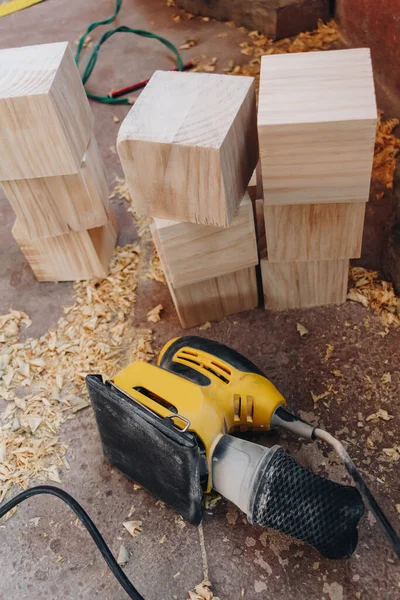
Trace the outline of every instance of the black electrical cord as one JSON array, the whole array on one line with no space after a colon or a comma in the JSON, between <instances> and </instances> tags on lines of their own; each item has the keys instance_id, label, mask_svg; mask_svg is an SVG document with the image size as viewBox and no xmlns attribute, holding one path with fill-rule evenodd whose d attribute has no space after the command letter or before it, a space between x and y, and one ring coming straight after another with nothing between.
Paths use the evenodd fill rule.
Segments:
<instances>
[{"instance_id":1,"label":"black electrical cord","mask_svg":"<svg viewBox=\"0 0 400 600\"><path fill-rule=\"evenodd\" d=\"M32 496L43 494L53 495L64 501L74 512L88 531L94 541L115 578L131 599L136 600L144 600L143 596L139 593L127 577L117 562L96 526L89 516L79 503L70 495L62 489L52 486L43 485L33 487L19 494L0 507L0 519L13 508Z\"/></svg>"}]
</instances>

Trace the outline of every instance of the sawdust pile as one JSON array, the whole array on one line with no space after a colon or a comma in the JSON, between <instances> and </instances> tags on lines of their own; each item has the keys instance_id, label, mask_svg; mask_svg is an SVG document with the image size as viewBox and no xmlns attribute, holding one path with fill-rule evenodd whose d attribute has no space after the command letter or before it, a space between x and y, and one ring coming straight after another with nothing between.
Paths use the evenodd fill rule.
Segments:
<instances>
[{"instance_id":1,"label":"sawdust pile","mask_svg":"<svg viewBox=\"0 0 400 600\"><path fill-rule=\"evenodd\" d=\"M132 205L132 201L127 181L126 180L117 176L115 179L115 185L113 190L109 197L110 199L117 198L124 200L128 204L127 209L131 215L135 223L138 236L144 241L148 241L150 238L150 231L149 227L152 221L151 218L139 215L135 211Z\"/></svg>"},{"instance_id":2,"label":"sawdust pile","mask_svg":"<svg viewBox=\"0 0 400 600\"><path fill-rule=\"evenodd\" d=\"M138 244L132 244L116 250L110 269L110 275L106 279L75 283L75 302L66 308L55 329L51 329L38 339L19 340L20 327L29 327L31 321L27 315L19 311L11 311L6 315L0 317L0 396L8 403L0 417L0 503L13 484L27 488L30 479L59 481L58 469L62 466L69 468L65 456L66 447L59 442L58 431L63 422L74 417L75 413L88 406L84 381L87 373L100 373L105 377L110 376L122 362L132 360L130 341L124 338L127 320L132 314L135 299L140 251ZM140 347L140 335L136 345L141 352L149 355L148 333Z\"/></svg>"},{"instance_id":3,"label":"sawdust pile","mask_svg":"<svg viewBox=\"0 0 400 600\"><path fill-rule=\"evenodd\" d=\"M378 279L378 273L374 271L370 271L361 267L354 267L350 269L350 287L347 298L350 300L360 303L365 307L369 308L379 315L382 322L386 327L394 323L400 324L400 298L396 296L391 283Z\"/></svg>"},{"instance_id":4,"label":"sawdust pile","mask_svg":"<svg viewBox=\"0 0 400 600\"><path fill-rule=\"evenodd\" d=\"M393 177L396 164L396 159L400 151L400 139L394 133L395 128L399 125L400 120L395 118L384 120L383 115L383 111L378 111L378 119L374 153L372 179L380 183L385 188L391 190L393 186ZM383 196L384 191L380 190L376 194L378 198Z\"/></svg>"}]
</instances>

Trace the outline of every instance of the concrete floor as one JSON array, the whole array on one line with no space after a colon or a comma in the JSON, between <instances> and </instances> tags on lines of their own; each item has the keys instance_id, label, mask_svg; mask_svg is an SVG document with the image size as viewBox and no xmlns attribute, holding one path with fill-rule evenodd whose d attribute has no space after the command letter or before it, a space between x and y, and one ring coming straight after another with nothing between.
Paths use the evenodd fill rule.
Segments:
<instances>
[{"instance_id":1,"label":"concrete floor","mask_svg":"<svg viewBox=\"0 0 400 600\"><path fill-rule=\"evenodd\" d=\"M400 502L399 464L378 461L381 449L399 444L400 330L393 327L385 338L378 335L383 329L375 315L360 306L348 303L342 306L275 313L257 309L214 324L205 334L239 349L263 369L286 397L292 409L319 422L349 442L352 455L393 523L400 529L395 504ZM396 599L400 598L400 569L371 516L363 517L357 553L348 561L327 561L313 550L286 537L249 526L233 507L220 500L214 509L206 512L203 523L210 578L216 596L223 600L270 598L299 600ZM116 553L122 541L132 555L124 570L147 600L187 600L187 591L203 579L203 566L198 529L188 524L182 527L175 513L156 504L156 500L144 490L134 490L131 482L104 463L92 413L89 408L64 427L61 434L69 448L67 456L72 468L62 473L62 486L84 505ZM75 526L72 514L54 498L29 500L0 530L0 599L80 599L123 600L127 597L114 581L86 532ZM38 284L10 234L13 215L4 197L0 196L0 315L12 307L26 311L34 322L28 333L36 337L54 325L72 296L72 284ZM111 14L113 1L51 0L0 21L0 47L63 40L75 41L90 22ZM171 11L161 1L126 0L117 23L151 29L178 44L193 36L202 43L184 56L219 56L219 71L232 59L245 60L237 45L245 35L218 23L205 23L194 19L175 26L170 19ZM106 43L89 88L102 92L147 77L156 68L167 68L172 64L168 53L158 44L121 34ZM162 321L154 327L157 351L168 338L182 334L166 286L144 278L139 284L132 327L148 326L146 312L160 302L165 308ZM255 438L262 444L280 443L303 464L338 481L346 481L344 470L325 448L276 434ZM122 119L129 108L92 104L96 119L95 132L105 159L111 186L115 175L123 175L117 157L109 148L115 144L118 127L113 121L114 113ZM392 200L369 204L362 265L379 268L381 243ZM121 200L114 203L121 227L120 244L136 237L131 218ZM143 533L133 539L121 527L133 503L136 509L134 518L143 520ZM383 407L396 418L375 425L365 422L365 417ZM321 393L332 383L336 393L325 403L313 404L310 392ZM311 335L301 340L295 329L299 321L309 329ZM379 380L384 372L391 372L392 382L384 387ZM377 449L367 450L366 438L373 434ZM335 346L331 359L324 361L327 343ZM344 376L339 379L330 374L333 369L340 369ZM41 516L39 524L35 529L28 519ZM223 42L215 36L222 31L230 34ZM166 542L160 546L159 539L165 534Z\"/></svg>"}]
</instances>

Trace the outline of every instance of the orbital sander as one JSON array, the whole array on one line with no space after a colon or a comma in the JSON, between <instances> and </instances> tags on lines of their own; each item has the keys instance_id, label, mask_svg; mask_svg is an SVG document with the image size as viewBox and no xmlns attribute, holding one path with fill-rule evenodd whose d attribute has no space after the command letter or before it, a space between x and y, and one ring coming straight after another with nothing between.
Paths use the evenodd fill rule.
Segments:
<instances>
[{"instance_id":1,"label":"orbital sander","mask_svg":"<svg viewBox=\"0 0 400 600\"><path fill-rule=\"evenodd\" d=\"M133 362L105 383L100 375L87 376L87 385L94 411L106 460L193 524L198 524L202 519L204 495L214 489L241 509L252 524L281 531L313 546L325 557L335 559L349 558L356 548L358 537L357 525L364 512L364 498L399 557L400 553L399 539L341 443L325 431L288 412L285 399L257 366L233 349L214 341L195 336L186 336L172 340L162 349L156 366L140 361ZM250 431L266 431L280 427L307 439L325 441L335 449L357 487L339 484L322 477L303 467L277 444L269 448L238 437L235 433Z\"/></svg>"}]
</instances>

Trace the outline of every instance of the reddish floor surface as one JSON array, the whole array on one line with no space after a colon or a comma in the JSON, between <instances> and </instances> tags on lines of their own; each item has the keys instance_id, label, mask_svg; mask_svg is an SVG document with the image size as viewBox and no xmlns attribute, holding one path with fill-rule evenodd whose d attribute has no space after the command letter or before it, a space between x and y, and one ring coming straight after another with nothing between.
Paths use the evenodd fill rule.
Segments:
<instances>
[{"instance_id":1,"label":"reddish floor surface","mask_svg":"<svg viewBox=\"0 0 400 600\"><path fill-rule=\"evenodd\" d=\"M400 527L395 505L400 502L399 464L382 461L381 449L399 444L400 330L392 328L386 338L379 335L383 328L375 316L362 307L348 303L343 306L277 313L257 309L214 324L205 334L236 347L263 368L286 397L291 408L331 429L348 442L351 453L393 522ZM204 531L209 570L215 593L221 600L270 598L299 600L396 599L400 597L400 572L392 553L370 515L363 518L357 552L349 561L326 561L308 546L295 544L291 539L250 526L233 507L222 501L204 515ZM61 434L69 447L70 471L62 473L62 485L83 503L116 553L122 541L132 554L125 570L148 600L187 600L187 591L203 579L202 560L197 528L187 524L181 528L174 512L159 506L145 490L134 490L130 481L104 463L92 413L89 408L64 427ZM74 525L74 517L54 499L31 500L0 529L0 598L45 600L86 599L122 600L127 597L114 581L86 533ZM0 196L0 311L5 312L11 306L28 312L34 322L28 333L35 337L56 324L64 305L72 300L72 284L38 284L10 234L13 217L5 198ZM111 13L112 1L50 0L0 21L0 47L64 40L75 41L89 23ZM156 31L178 44L194 36L201 41L193 55L219 56L219 71L233 58L242 60L237 43L245 34L229 29L229 37L221 41L216 34L227 31L225 24L192 20L175 26L165 2L126 0L117 23ZM155 69L171 66L170 55L160 45L122 34L107 42L89 87L102 93L148 76ZM162 321L154 327L156 350L170 337L182 334L165 285L146 279L139 284L133 325L147 327L146 312L160 302L165 308ZM262 444L281 443L305 465L338 481L346 481L344 471L330 451L288 436L256 436ZM95 130L107 167L110 184L122 172L116 155L109 148L115 144L118 127L113 121L114 113L122 119L129 108L92 104L96 119ZM379 205L370 204L361 265L379 268L381 244L391 206L391 198ZM122 200L114 202L121 228L120 243L125 244L137 235ZM136 507L135 518L143 520L143 533L132 539L121 527L132 504ZM364 420L382 406L395 418L374 425ZM332 383L334 392L326 401L313 404L311 393L321 393ZM295 327L301 321L310 331L308 338L300 339ZM324 361L327 343L335 346L331 359ZM381 376L390 371L392 384L382 385ZM371 435L376 441L374 450L367 449L366 440ZM336 379L330 371L340 369L344 377ZM40 516L37 529L28 520ZM164 534L167 542L158 543Z\"/></svg>"}]
</instances>

